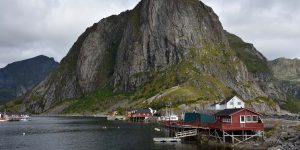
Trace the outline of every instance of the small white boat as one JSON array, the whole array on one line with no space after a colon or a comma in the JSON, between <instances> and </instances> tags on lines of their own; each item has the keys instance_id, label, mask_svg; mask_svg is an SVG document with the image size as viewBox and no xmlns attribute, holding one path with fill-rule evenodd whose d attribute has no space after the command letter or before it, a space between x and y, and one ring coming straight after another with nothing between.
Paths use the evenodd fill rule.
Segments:
<instances>
[{"instance_id":1,"label":"small white boat","mask_svg":"<svg viewBox=\"0 0 300 150\"><path fill-rule=\"evenodd\" d=\"M158 131L162 131L158 128L154 128L154 130L160 132Z\"/></svg>"},{"instance_id":2,"label":"small white boat","mask_svg":"<svg viewBox=\"0 0 300 150\"><path fill-rule=\"evenodd\" d=\"M158 121L178 121L179 119L180 118L176 115L172 115L168 116L162 116L158 118Z\"/></svg>"},{"instance_id":3,"label":"small white boat","mask_svg":"<svg viewBox=\"0 0 300 150\"><path fill-rule=\"evenodd\" d=\"M20 121L29 121L31 119L29 118L21 118Z\"/></svg>"},{"instance_id":4,"label":"small white boat","mask_svg":"<svg viewBox=\"0 0 300 150\"><path fill-rule=\"evenodd\" d=\"M4 122L9 121L8 119L0 119L0 122Z\"/></svg>"}]
</instances>

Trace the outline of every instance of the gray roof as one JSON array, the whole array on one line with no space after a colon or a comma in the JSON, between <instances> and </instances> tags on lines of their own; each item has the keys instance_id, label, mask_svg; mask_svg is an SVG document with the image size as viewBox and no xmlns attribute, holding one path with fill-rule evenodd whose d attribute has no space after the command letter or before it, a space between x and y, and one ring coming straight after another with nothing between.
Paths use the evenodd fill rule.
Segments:
<instances>
[{"instance_id":1,"label":"gray roof","mask_svg":"<svg viewBox=\"0 0 300 150\"><path fill-rule=\"evenodd\" d=\"M230 116L230 115L243 109L244 108L239 108L237 109L225 109L216 113L215 115L218 116Z\"/></svg>"},{"instance_id":2,"label":"gray roof","mask_svg":"<svg viewBox=\"0 0 300 150\"><path fill-rule=\"evenodd\" d=\"M244 108L238 108L236 109L227 109L220 111L215 114L217 116L230 116L235 113L242 110L246 110L254 113L258 115L260 115L260 114L254 111Z\"/></svg>"},{"instance_id":3,"label":"gray roof","mask_svg":"<svg viewBox=\"0 0 300 150\"><path fill-rule=\"evenodd\" d=\"M222 101L217 103L216 102L209 106L216 106L214 105L219 104L224 105L225 104L233 98L235 96L231 96L226 98Z\"/></svg>"},{"instance_id":4,"label":"gray roof","mask_svg":"<svg viewBox=\"0 0 300 150\"><path fill-rule=\"evenodd\" d=\"M219 103L221 104L223 104L221 105L225 104L233 98L235 96L232 96L228 97Z\"/></svg>"},{"instance_id":5,"label":"gray roof","mask_svg":"<svg viewBox=\"0 0 300 150\"><path fill-rule=\"evenodd\" d=\"M220 111L218 110L200 110L195 112L197 113L209 115L213 115L217 113L218 112Z\"/></svg>"}]
</instances>

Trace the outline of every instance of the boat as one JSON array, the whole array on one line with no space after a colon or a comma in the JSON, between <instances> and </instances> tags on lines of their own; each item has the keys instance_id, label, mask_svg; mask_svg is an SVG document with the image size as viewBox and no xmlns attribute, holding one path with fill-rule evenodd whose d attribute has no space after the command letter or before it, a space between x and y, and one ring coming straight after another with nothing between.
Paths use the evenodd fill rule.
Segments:
<instances>
[{"instance_id":1,"label":"boat","mask_svg":"<svg viewBox=\"0 0 300 150\"><path fill-rule=\"evenodd\" d=\"M159 128L154 128L154 130L158 132L161 131Z\"/></svg>"},{"instance_id":2,"label":"boat","mask_svg":"<svg viewBox=\"0 0 300 150\"><path fill-rule=\"evenodd\" d=\"M29 118L21 118L20 121L29 121L31 119Z\"/></svg>"},{"instance_id":3,"label":"boat","mask_svg":"<svg viewBox=\"0 0 300 150\"><path fill-rule=\"evenodd\" d=\"M165 116L158 117L158 121L178 121L179 119L179 117L177 115L173 114L171 107L171 104L170 104L166 106L166 111ZM169 105L169 109L168 107Z\"/></svg>"},{"instance_id":4,"label":"boat","mask_svg":"<svg viewBox=\"0 0 300 150\"><path fill-rule=\"evenodd\" d=\"M4 118L5 119L1 118L0 121L0 122L4 122L9 121L8 119Z\"/></svg>"}]
</instances>

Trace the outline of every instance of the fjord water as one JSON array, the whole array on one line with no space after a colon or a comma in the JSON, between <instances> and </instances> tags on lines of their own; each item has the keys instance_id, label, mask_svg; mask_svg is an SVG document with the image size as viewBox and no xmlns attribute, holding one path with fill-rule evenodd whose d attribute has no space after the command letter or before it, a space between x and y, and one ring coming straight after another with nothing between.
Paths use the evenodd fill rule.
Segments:
<instances>
[{"instance_id":1,"label":"fjord water","mask_svg":"<svg viewBox=\"0 0 300 150\"><path fill-rule=\"evenodd\" d=\"M152 140L153 137L163 136L165 133L153 131L157 124L149 124L131 123L119 121L108 121L104 118L74 117L33 117L31 121L23 122L0 122L0 150L9 150L13 149L20 150L126 150L137 149L142 150L146 149L163 150L169 149L172 150L188 150L201 149L205 150L210 149L220 149L215 147L210 147L198 145L195 143L154 143Z\"/></svg>"}]
</instances>

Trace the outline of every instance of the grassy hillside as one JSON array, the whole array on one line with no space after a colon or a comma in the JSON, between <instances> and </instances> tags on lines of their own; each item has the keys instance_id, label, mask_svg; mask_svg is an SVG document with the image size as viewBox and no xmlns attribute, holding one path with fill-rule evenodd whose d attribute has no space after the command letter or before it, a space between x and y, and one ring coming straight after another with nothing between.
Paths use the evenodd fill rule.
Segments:
<instances>
[{"instance_id":1,"label":"grassy hillside","mask_svg":"<svg viewBox=\"0 0 300 150\"><path fill-rule=\"evenodd\" d=\"M254 44L247 43L242 40L242 39L235 35L227 32L225 32L231 48L235 51L237 55L244 63L247 67L248 71L252 73L271 73L270 69L269 69L267 61L261 53L257 51L253 45Z\"/></svg>"}]
</instances>

